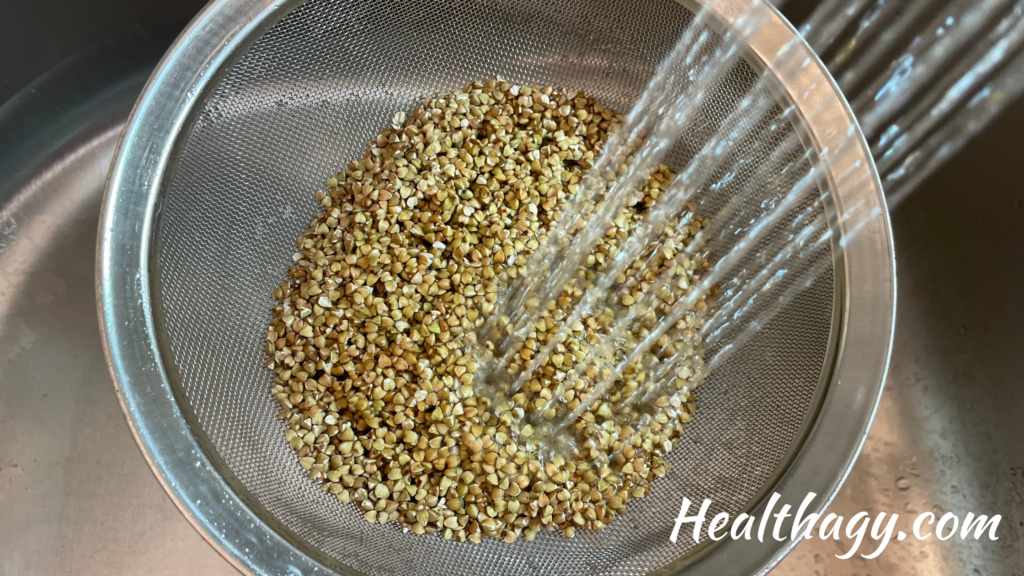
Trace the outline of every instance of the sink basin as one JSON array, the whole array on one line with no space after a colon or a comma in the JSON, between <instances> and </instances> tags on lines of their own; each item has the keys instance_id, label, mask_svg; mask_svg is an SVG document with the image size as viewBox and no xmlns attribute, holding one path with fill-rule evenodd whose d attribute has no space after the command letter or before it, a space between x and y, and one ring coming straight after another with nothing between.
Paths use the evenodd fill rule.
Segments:
<instances>
[{"instance_id":1,"label":"sink basin","mask_svg":"<svg viewBox=\"0 0 1024 576\"><path fill-rule=\"evenodd\" d=\"M1024 574L1024 165L1019 158L1024 147L1024 102L1019 102L891 213L896 247L899 285L895 342L885 390L871 432L856 465L830 510L848 518L859 511L900 513L908 527L920 512L952 512L962 519L968 513L1003 516L996 542L917 540L894 541L879 558L836 560L850 545L812 539L799 545L773 573L780 575L1017 575ZM871 553L876 546L864 544L861 551Z\"/></svg>"}]
</instances>

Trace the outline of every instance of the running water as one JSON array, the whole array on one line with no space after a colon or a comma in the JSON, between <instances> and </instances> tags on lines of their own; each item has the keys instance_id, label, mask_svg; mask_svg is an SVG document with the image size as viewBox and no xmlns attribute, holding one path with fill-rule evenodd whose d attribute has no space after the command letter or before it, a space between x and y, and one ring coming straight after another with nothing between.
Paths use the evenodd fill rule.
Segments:
<instances>
[{"instance_id":1,"label":"running water","mask_svg":"<svg viewBox=\"0 0 1024 576\"><path fill-rule=\"evenodd\" d=\"M1024 38L1024 2L1008 0L979 0L971 3L948 0L884 0L848 2L829 0L822 3L800 28L802 33L825 61L854 110L872 150L891 208L903 200L930 174L964 146L1010 103L1024 92L1024 66L1019 55Z\"/></svg>"},{"instance_id":2,"label":"running water","mask_svg":"<svg viewBox=\"0 0 1024 576\"><path fill-rule=\"evenodd\" d=\"M851 134L841 148L810 155L790 129L793 110L780 108L772 98L767 71L682 168L675 179L553 328L544 328L552 337L520 366L521 343L531 338L550 303L578 281L582 265L643 181L696 123L707 122L702 110L739 62L749 38L771 14L756 2L732 32L719 37L709 31L710 9L700 12L664 61L538 249L477 335L475 355L483 360L477 382L494 411L526 432L525 447L544 459L549 452L575 447L573 434L563 433L589 411L641 425L662 412L675 412L707 371L727 361L802 292L831 270L831 244L850 242L878 212L847 209L844 238L838 240L822 209L828 195L818 190L828 155L844 155L844 146L859 146L859 135ZM950 157L1024 89L1024 1L983 0L970 7L946 0L825 1L800 29L809 44L824 58L859 118L892 204L902 199L944 160ZM510 401L557 352L568 336L591 317L603 317L609 328L593 346L593 387L570 408L561 392L538 400L525 410ZM678 301L665 301L680 281L672 271L706 257L714 250L713 266L698 273ZM776 54L768 69L792 70L809 64L788 44ZM663 246L663 231L687 227L693 232L684 246ZM657 255L672 264L655 278L636 261ZM614 303L623 286L647 286L624 306ZM639 366L647 378L623 386L623 375Z\"/></svg>"}]
</instances>

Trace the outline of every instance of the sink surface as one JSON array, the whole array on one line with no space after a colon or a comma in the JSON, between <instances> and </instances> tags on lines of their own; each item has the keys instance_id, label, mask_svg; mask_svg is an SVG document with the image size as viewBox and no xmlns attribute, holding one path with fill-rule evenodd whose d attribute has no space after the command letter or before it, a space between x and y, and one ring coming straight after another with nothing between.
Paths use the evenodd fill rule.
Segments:
<instances>
[{"instance_id":1,"label":"sink surface","mask_svg":"<svg viewBox=\"0 0 1024 576\"><path fill-rule=\"evenodd\" d=\"M772 575L1024 575L1024 343L1024 163L1020 162L1024 141L1024 102L1018 102L983 134L891 213L897 254L898 300L894 348L885 390L871 431L858 462L830 510L847 518L859 511L897 513L912 518L922 511L952 512L962 519L968 513L1003 516L997 542L919 541L912 538L892 544L879 558L838 560L833 555L846 553L848 544L837 546L816 539L800 544ZM861 547L868 554L875 547Z\"/></svg>"}]
</instances>

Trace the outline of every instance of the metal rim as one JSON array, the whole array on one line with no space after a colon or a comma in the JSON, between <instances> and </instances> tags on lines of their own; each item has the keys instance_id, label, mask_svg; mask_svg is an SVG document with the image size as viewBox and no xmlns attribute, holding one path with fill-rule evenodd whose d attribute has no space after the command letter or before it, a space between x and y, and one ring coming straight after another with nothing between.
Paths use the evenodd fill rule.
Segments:
<instances>
[{"instance_id":1,"label":"metal rim","mask_svg":"<svg viewBox=\"0 0 1024 576\"><path fill-rule=\"evenodd\" d=\"M228 60L253 40L254 31L267 28L301 0L218 0L201 12L173 45L152 76L129 119L112 163L101 217L97 264L98 311L106 356L123 411L149 465L184 516L236 568L250 574L331 574L335 572L277 532L232 489L183 417L161 358L151 307L150 244L159 193L177 142L192 110ZM855 133L858 145L827 157L828 173L845 175L830 182L841 232L850 232L841 217L855 205L879 214L858 231L857 241L841 247L847 286L842 304L840 348L831 383L805 443L773 490L782 495L782 502L798 505L810 491L819 495L811 512L821 512L836 494L858 456L880 398L890 354L895 314L895 273L892 237L881 186L856 120L825 68L806 44L799 43L811 64L796 72L771 68L772 56L798 33L772 8L772 16L750 41L751 56L776 74L804 124L804 130L817 150L840 150L839 143ZM656 573L673 575L685 567L690 574L766 574L797 542L766 542L728 540L683 557ZM684 0L683 4L709 5L722 24L729 27L749 6L765 4L765 0ZM761 502L751 514L762 515L765 505Z\"/></svg>"}]
</instances>

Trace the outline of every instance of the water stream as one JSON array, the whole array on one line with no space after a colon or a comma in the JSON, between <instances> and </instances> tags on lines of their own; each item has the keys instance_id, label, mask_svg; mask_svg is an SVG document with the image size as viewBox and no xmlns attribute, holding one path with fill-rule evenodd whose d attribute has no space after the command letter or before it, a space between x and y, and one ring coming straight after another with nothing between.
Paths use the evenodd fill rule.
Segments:
<instances>
[{"instance_id":1,"label":"water stream","mask_svg":"<svg viewBox=\"0 0 1024 576\"><path fill-rule=\"evenodd\" d=\"M482 359L478 384L493 408L534 439L525 445L544 459L546 452L575 447L568 429L589 412L636 422L679 407L680 397L702 381L701 375L721 364L769 324L776 315L831 268L830 248L834 233L821 210L827 193L818 189L830 155L840 156L861 141L855 133L838 149L809 154L788 128L792 113L768 96L769 77L763 76L686 164L553 329L553 336L516 370L509 370L524 341L531 338L550 303L580 280L580 268L648 174L668 156L687 129L703 118L701 110L738 63L749 38L770 15L764 6L742 15L735 30L720 37L707 27L710 10L701 11L659 68L542 243L480 331L472 354ZM851 103L871 148L891 204L898 203L1024 90L1024 0L981 0L972 4L937 0L825 0L800 28L808 44L822 56ZM589 392L571 409L560 392L524 411L511 402L585 319L604 315L611 319L593 350L595 378ZM681 281L673 271L713 252L712 267L697 274L681 299L665 301ZM842 244L854 241L858 231L879 213L849 207ZM769 69L791 69L811 65L789 44L777 53ZM664 246L664 230L695 227L685 246ZM655 278L637 261L657 257L673 263ZM622 286L646 286L628 305L616 304ZM624 375L642 366L646 379L624 386ZM737 174L755 174L736 184ZM703 359L703 351L714 348L714 356ZM665 344L670 333L680 342Z\"/></svg>"}]
</instances>

